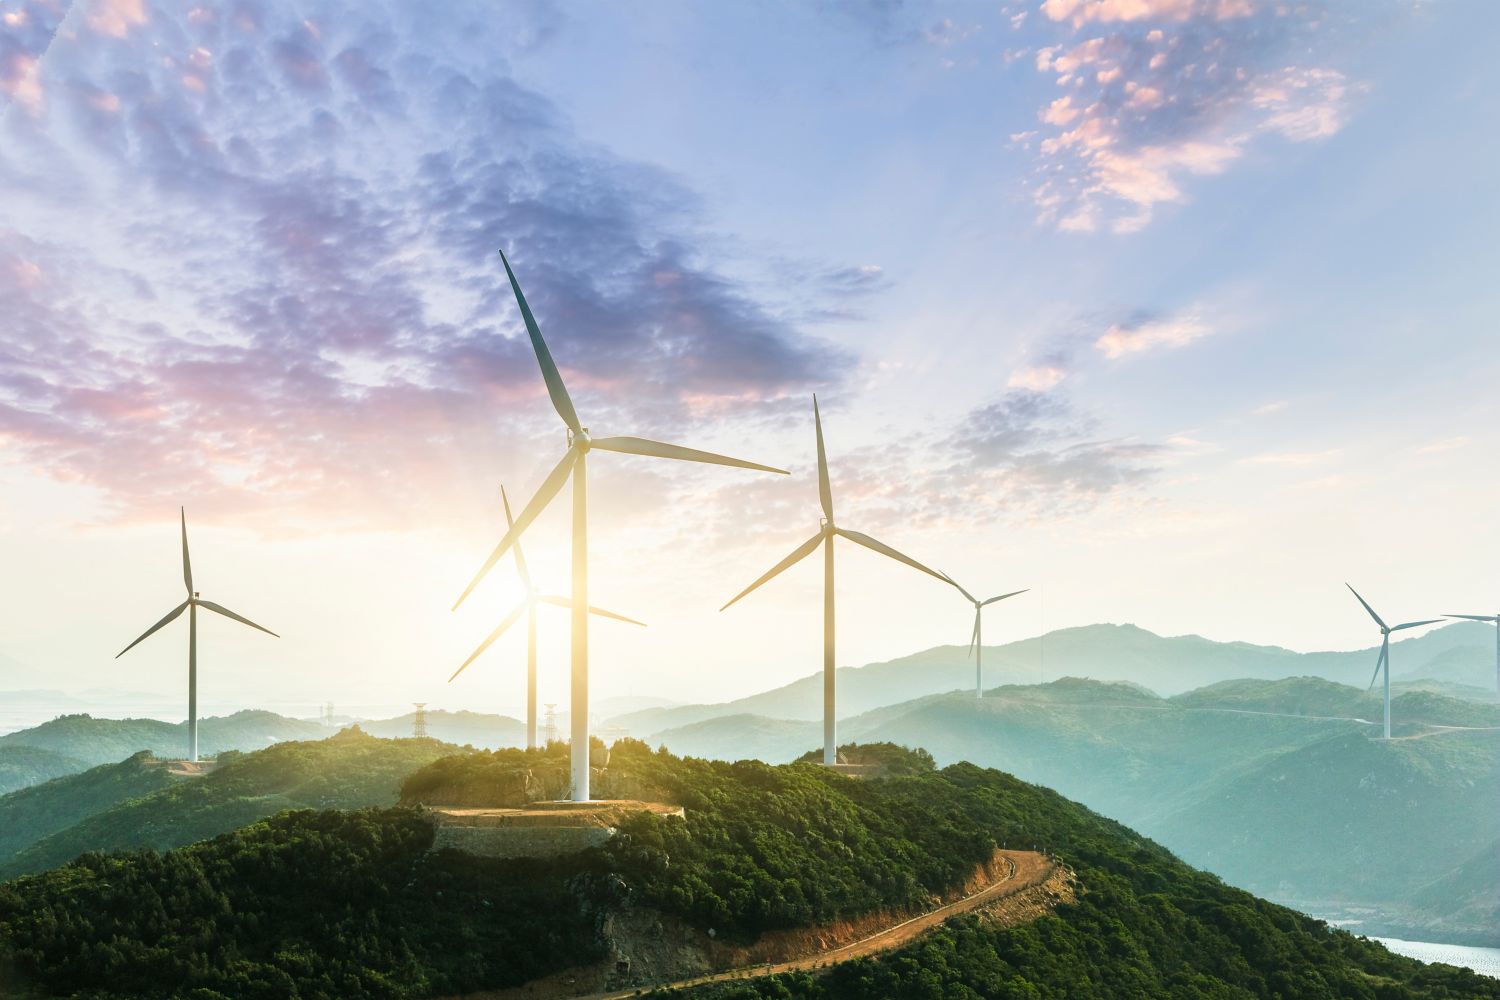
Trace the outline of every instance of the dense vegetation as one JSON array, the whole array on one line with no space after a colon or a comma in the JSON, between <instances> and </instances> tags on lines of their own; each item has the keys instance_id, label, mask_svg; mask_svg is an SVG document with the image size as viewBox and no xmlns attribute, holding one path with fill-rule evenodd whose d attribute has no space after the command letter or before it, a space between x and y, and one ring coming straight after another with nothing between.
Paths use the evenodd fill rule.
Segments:
<instances>
[{"instance_id":1,"label":"dense vegetation","mask_svg":"<svg viewBox=\"0 0 1500 1000\"><path fill-rule=\"evenodd\" d=\"M13 855L45 837L63 830L122 801L148 794L168 784L171 780L163 768L152 764L149 752L142 751L119 763L99 766L79 774L71 774L0 797L0 867Z\"/></svg>"},{"instance_id":2,"label":"dense vegetation","mask_svg":"<svg viewBox=\"0 0 1500 1000\"><path fill-rule=\"evenodd\" d=\"M23 745L0 745L0 795L48 781L54 778L80 771L88 766L85 762L57 751Z\"/></svg>"},{"instance_id":3,"label":"dense vegetation","mask_svg":"<svg viewBox=\"0 0 1500 1000\"><path fill-rule=\"evenodd\" d=\"M280 743L252 754L223 753L216 767L203 778L166 780L160 767L146 768L141 756L111 768L103 768L0 799L0 824L12 830L30 829L37 837L9 858L0 853L0 878L42 870L62 863L86 851L114 850L147 847L162 851L226 832L292 807L349 808L396 804L400 782L414 770L457 749L432 739L380 740L352 728L326 740ZM82 818L50 831L45 827L76 810Z\"/></svg>"},{"instance_id":4,"label":"dense vegetation","mask_svg":"<svg viewBox=\"0 0 1500 1000\"><path fill-rule=\"evenodd\" d=\"M1426 693L1406 693L1396 699L1397 734L1431 733L1421 738L1380 741L1377 726L1350 717L1379 718L1379 700L1361 689L1312 678L1230 681L1166 700L1126 684L1065 678L1048 685L1000 686L980 701L967 692L931 696L840 722L848 739L884 739L929 749L940 764L963 760L999 768L1061 792L1154 837L1188 861L1258 893L1305 906L1314 899L1338 916L1340 904L1378 910L1386 936L1500 945L1500 926L1465 898L1500 899L1500 872L1482 854L1500 835L1500 730L1431 730L1419 720L1453 726L1500 724L1500 708ZM732 759L749 753L770 761L791 761L819 739L820 724L734 717L704 722L652 737L677 753ZM1460 894L1420 891L1460 868L1488 879Z\"/></svg>"},{"instance_id":5,"label":"dense vegetation","mask_svg":"<svg viewBox=\"0 0 1500 1000\"><path fill-rule=\"evenodd\" d=\"M647 906L680 916L694 926L738 937L898 905L925 906L965 877L998 844L1048 847L1077 871L1083 891L1077 902L1031 924L1005 930L974 920L959 921L889 957L842 966L823 978L785 977L704 991L721 997L1207 997L1500 997L1500 982L1457 971L1423 966L1195 872L1149 841L1046 790L966 763L930 771L921 756L882 746L891 777L856 782L813 765L686 760L622 740L601 784L683 803L687 821L640 815L605 847L551 863L483 861L451 852L429 853L431 826L412 809L288 813L171 853L88 854L63 868L0 885L0 977L12 976L12 988L95 997L416 997L511 985L604 952L603 916L618 907ZM433 763L424 772L463 784L467 771L526 770L557 751L507 751Z\"/></svg>"},{"instance_id":6,"label":"dense vegetation","mask_svg":"<svg viewBox=\"0 0 1500 1000\"><path fill-rule=\"evenodd\" d=\"M187 997L193 1000L410 997L470 991L483 985L520 982L553 971L566 961L595 958L599 947L591 880L579 877L578 867L478 859L453 852L429 853L433 828L412 810L291 811L228 835L168 853L89 854L58 870L0 886L0 995L36 988L46 995L108 997Z\"/></svg>"}]
</instances>

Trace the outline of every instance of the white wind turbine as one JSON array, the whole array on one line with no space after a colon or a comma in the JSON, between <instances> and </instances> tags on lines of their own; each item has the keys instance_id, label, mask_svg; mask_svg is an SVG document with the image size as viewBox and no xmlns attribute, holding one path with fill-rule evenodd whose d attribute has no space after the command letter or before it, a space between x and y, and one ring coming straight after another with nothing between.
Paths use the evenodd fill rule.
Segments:
<instances>
[{"instance_id":1,"label":"white wind turbine","mask_svg":"<svg viewBox=\"0 0 1500 1000\"><path fill-rule=\"evenodd\" d=\"M273 636L277 634L215 603L201 599L198 592L194 591L185 523L185 510L180 508L183 576L188 598L152 626L117 655L116 659L154 633L179 617L185 609L189 612L189 707L188 760L198 762L197 671L196 643L197 631L197 608L202 607Z\"/></svg>"},{"instance_id":2,"label":"white wind turbine","mask_svg":"<svg viewBox=\"0 0 1500 1000\"><path fill-rule=\"evenodd\" d=\"M1369 686L1371 690L1376 680L1384 672L1384 738L1388 740L1391 736L1391 709L1389 665L1390 633L1434 623L1441 619L1409 622L1389 627L1365 600L1347 582L1346 585L1381 629L1382 643L1375 670Z\"/></svg>"},{"instance_id":3,"label":"white wind turbine","mask_svg":"<svg viewBox=\"0 0 1500 1000\"><path fill-rule=\"evenodd\" d=\"M945 578L968 600L972 603L975 612L974 625L971 637L970 651L975 657L975 690L976 698L982 698L982 672L981 668L982 650L982 607L1028 592L1029 588L1004 594L984 600L977 599L964 588L945 574Z\"/></svg>"},{"instance_id":4,"label":"white wind turbine","mask_svg":"<svg viewBox=\"0 0 1500 1000\"><path fill-rule=\"evenodd\" d=\"M527 663L527 748L534 748L537 744L537 608L541 603L563 608L572 608L572 601L566 597L540 593L533 584L520 542L516 541L513 547L516 567L525 592L518 606L493 630L449 679L450 683L520 618L523 613L527 616L528 636ZM595 615L643 626L642 622L590 605L589 612ZM503 485L501 492L508 528L515 526Z\"/></svg>"},{"instance_id":5,"label":"white wind turbine","mask_svg":"<svg viewBox=\"0 0 1500 1000\"><path fill-rule=\"evenodd\" d=\"M720 609L724 610L810 554L821 544L824 552L824 765L836 764L834 551L833 544L835 536L840 536L912 567L945 582L952 583L947 577L865 534L835 525L826 455L816 397L814 397L820 500L823 513L820 530Z\"/></svg>"},{"instance_id":6,"label":"white wind turbine","mask_svg":"<svg viewBox=\"0 0 1500 1000\"><path fill-rule=\"evenodd\" d=\"M1497 698L1500 698L1500 614L1487 616L1465 615L1450 615L1444 617L1490 623L1496 625L1496 690Z\"/></svg>"},{"instance_id":7,"label":"white wind turbine","mask_svg":"<svg viewBox=\"0 0 1500 1000\"><path fill-rule=\"evenodd\" d=\"M571 475L573 487L572 533L571 728L572 797L576 801L589 801L590 757L588 714L587 454L593 450L706 463L784 474L785 470L684 447L628 436L593 438L581 423L556 366L505 255L500 253L551 399L568 432L567 450L456 602L455 610L563 487Z\"/></svg>"}]
</instances>

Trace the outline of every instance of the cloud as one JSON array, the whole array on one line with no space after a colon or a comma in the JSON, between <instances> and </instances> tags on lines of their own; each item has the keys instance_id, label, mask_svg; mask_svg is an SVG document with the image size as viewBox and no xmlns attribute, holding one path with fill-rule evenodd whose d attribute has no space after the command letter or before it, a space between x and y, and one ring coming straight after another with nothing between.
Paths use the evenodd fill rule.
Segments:
<instances>
[{"instance_id":1,"label":"cloud","mask_svg":"<svg viewBox=\"0 0 1500 1000\"><path fill-rule=\"evenodd\" d=\"M1210 334L1212 330L1196 316L1179 316L1167 318L1138 317L1131 320L1114 323L1095 342L1095 347L1111 360L1160 347L1181 347Z\"/></svg>"},{"instance_id":2,"label":"cloud","mask_svg":"<svg viewBox=\"0 0 1500 1000\"><path fill-rule=\"evenodd\" d=\"M1007 383L1007 388L1028 390L1034 392L1042 392L1053 388L1067 376L1068 372L1061 364L1052 363L1028 366L1017 371L1011 375Z\"/></svg>"},{"instance_id":3,"label":"cloud","mask_svg":"<svg viewBox=\"0 0 1500 1000\"><path fill-rule=\"evenodd\" d=\"M339 512L346 522L398 523L432 507L470 477L519 461L532 437L556 429L495 250L506 247L581 410L620 431L675 433L702 412L755 412L846 378L855 360L789 321L784 302L728 275L731 241L709 231L695 194L671 174L588 145L548 101L514 81L500 56L507 38L546 35L519 27L524 5L501 27L482 5L453 10L440 24L405 6L259 4L186 10L114 0L85 7L97 39L58 36L38 78L52 98L36 117L11 115L0 127L0 178L15 206L0 240L0 443L6 456L97 489L123 517L192 496L216 511L277 510L277 520ZM802 297L840 311L884 284L878 268L821 263Z\"/></svg>"},{"instance_id":4,"label":"cloud","mask_svg":"<svg viewBox=\"0 0 1500 1000\"><path fill-rule=\"evenodd\" d=\"M1298 53L1311 49L1324 18L1316 6L1250 3L1246 0L1047 0L1040 9L1052 22L1069 30L1057 43L1037 50L1036 69L1053 76L1062 93L1040 108L1036 117L1051 130L1037 145L1041 169L1032 193L1043 220L1065 231L1136 232L1150 223L1158 205L1185 202L1188 179L1224 173L1264 136L1275 135L1296 143L1325 139L1343 128L1356 87L1335 68L1295 64Z\"/></svg>"}]
</instances>

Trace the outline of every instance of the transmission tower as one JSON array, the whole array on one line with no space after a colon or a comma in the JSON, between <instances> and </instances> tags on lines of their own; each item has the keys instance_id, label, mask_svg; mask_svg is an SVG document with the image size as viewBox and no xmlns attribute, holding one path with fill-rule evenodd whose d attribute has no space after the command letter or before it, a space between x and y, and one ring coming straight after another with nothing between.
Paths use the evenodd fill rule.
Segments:
<instances>
[{"instance_id":1,"label":"transmission tower","mask_svg":"<svg viewBox=\"0 0 1500 1000\"><path fill-rule=\"evenodd\" d=\"M427 714L425 708L426 703L414 703L415 709L413 720L413 736L416 738L426 738L428 734L427 729Z\"/></svg>"},{"instance_id":2,"label":"transmission tower","mask_svg":"<svg viewBox=\"0 0 1500 1000\"><path fill-rule=\"evenodd\" d=\"M543 731L544 745L554 742L557 738L558 732L555 703L545 704L545 710Z\"/></svg>"}]
</instances>

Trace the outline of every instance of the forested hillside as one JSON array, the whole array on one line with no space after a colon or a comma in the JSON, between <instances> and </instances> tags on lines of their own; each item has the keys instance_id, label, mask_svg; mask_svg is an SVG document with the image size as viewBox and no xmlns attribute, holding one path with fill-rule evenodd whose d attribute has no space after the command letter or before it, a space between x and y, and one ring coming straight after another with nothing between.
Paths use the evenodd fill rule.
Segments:
<instances>
[{"instance_id":1,"label":"forested hillside","mask_svg":"<svg viewBox=\"0 0 1500 1000\"><path fill-rule=\"evenodd\" d=\"M15 826L18 844L31 832L31 841L8 858L0 854L0 878L51 868L87 851L147 848L163 850L221 834L292 807L347 808L396 804L401 781L416 768L458 749L435 740L380 740L352 728L326 740L280 743L252 754L224 753L214 769L202 778L167 780L151 776L164 769L140 766L141 757L133 758L144 783L138 791L132 783L132 761L67 779L78 784L51 783L29 790L21 802L0 797L0 826ZM46 830L60 816L82 813L89 803L96 807L68 825Z\"/></svg>"},{"instance_id":2,"label":"forested hillside","mask_svg":"<svg viewBox=\"0 0 1500 1000\"><path fill-rule=\"evenodd\" d=\"M1380 699L1362 689L1314 678L1228 681L1166 699L1132 685L1065 678L1047 685L1008 685L990 689L982 700L967 692L931 696L840 721L844 739L895 741L929 749L940 764L964 761L996 767L1054 789L1145 832L1185 858L1246 888L1296 905L1329 904L1330 915L1359 905L1364 926L1389 936L1500 945L1500 927L1459 895L1417 891L1470 861L1500 833L1500 707L1412 690L1393 699L1395 741L1377 741ZM820 724L737 716L707 721L651 737L675 752L730 759L751 754L771 761L789 761L820 741ZM1479 897L1500 898L1499 874L1471 891ZM1282 864L1269 863L1285 850L1293 855ZM1477 860L1466 871L1492 872Z\"/></svg>"},{"instance_id":3,"label":"forested hillside","mask_svg":"<svg viewBox=\"0 0 1500 1000\"><path fill-rule=\"evenodd\" d=\"M717 996L812 997L1206 997L1497 998L1500 983L1467 972L1423 965L1222 884L1129 830L1044 789L966 763L931 771L920 757L884 778L856 781L807 763L780 766L683 760L630 742L615 746L611 779L686 805L686 820L640 815L605 847L553 862L486 861L451 852L429 852L433 827L412 809L287 813L170 854L87 855L59 869L0 885L0 988L95 997L423 997L505 987L606 956L606 918L627 908L655 910L698 928L740 938L895 904L922 905L1006 840L1043 843L1077 873L1081 896L1033 923L1004 931L977 919L960 921L887 958L839 967L822 979L799 976L704 991ZM528 768L547 752L508 751L440 765L449 779L466 769Z\"/></svg>"}]
</instances>

